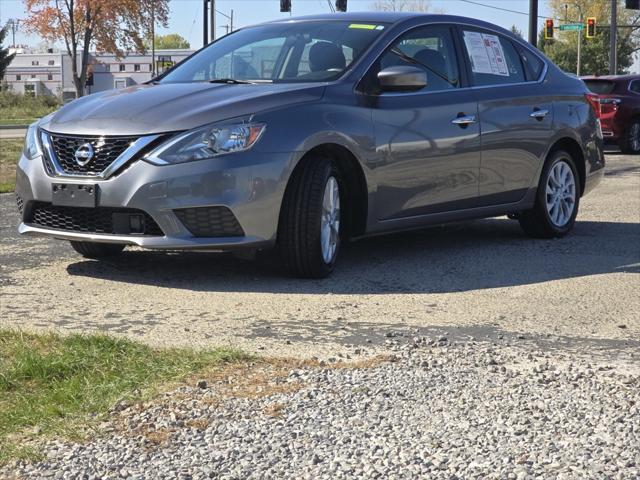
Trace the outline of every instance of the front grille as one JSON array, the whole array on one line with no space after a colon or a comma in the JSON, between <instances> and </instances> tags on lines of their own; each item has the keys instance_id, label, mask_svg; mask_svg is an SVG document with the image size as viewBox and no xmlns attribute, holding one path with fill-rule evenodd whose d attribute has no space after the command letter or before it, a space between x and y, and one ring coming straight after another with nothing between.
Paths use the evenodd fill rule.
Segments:
<instances>
[{"instance_id":1,"label":"front grille","mask_svg":"<svg viewBox=\"0 0 640 480\"><path fill-rule=\"evenodd\" d=\"M59 164L66 174L87 175L98 175L116 160L131 144L137 140L137 137L112 137L90 136L85 137L69 136L50 134L51 143L53 147L54 152ZM82 166L77 163L75 157L76 150L81 146L88 143L92 146L94 153L94 157L86 165ZM48 171L50 167L45 163Z\"/></svg>"},{"instance_id":2,"label":"front grille","mask_svg":"<svg viewBox=\"0 0 640 480\"><path fill-rule=\"evenodd\" d=\"M221 206L215 207L204 207L177 209L173 211L179 219L194 237L221 237L244 236L244 232L236 218L229 208Z\"/></svg>"},{"instance_id":3,"label":"front grille","mask_svg":"<svg viewBox=\"0 0 640 480\"><path fill-rule=\"evenodd\" d=\"M19 194L16 193L15 195L18 212L19 212L21 216L22 216L24 208L24 202L22 198Z\"/></svg>"},{"instance_id":4,"label":"front grille","mask_svg":"<svg viewBox=\"0 0 640 480\"><path fill-rule=\"evenodd\" d=\"M79 207L56 206L49 203L37 202L30 208L27 223L42 227L66 231L103 234L124 234L158 236L164 236L164 233L157 223L144 211L135 209L104 207L89 208ZM126 230L130 224L128 220L131 216L135 221L135 231Z\"/></svg>"}]
</instances>

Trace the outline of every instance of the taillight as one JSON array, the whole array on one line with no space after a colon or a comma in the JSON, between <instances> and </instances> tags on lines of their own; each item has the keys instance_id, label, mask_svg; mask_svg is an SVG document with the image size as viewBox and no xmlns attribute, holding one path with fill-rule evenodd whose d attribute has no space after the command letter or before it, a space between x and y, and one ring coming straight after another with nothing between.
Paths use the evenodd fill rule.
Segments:
<instances>
[{"instance_id":1,"label":"taillight","mask_svg":"<svg viewBox=\"0 0 640 480\"><path fill-rule=\"evenodd\" d=\"M600 119L601 115L601 105L599 99L597 95L592 93L586 93L585 96L586 99L592 108L597 119Z\"/></svg>"},{"instance_id":2,"label":"taillight","mask_svg":"<svg viewBox=\"0 0 640 480\"><path fill-rule=\"evenodd\" d=\"M618 107L622 102L620 99L616 98L601 98L599 102L601 106L601 110L602 110L602 106L611 106L614 112L616 112L618 108Z\"/></svg>"}]
</instances>

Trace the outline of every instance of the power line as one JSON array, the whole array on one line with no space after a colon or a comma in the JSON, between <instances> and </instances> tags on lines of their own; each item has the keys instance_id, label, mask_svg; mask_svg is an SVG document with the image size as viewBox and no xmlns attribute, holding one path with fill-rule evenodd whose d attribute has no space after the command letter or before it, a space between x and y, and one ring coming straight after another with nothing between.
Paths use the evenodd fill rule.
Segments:
<instances>
[{"instance_id":1,"label":"power line","mask_svg":"<svg viewBox=\"0 0 640 480\"><path fill-rule=\"evenodd\" d=\"M523 12L515 10L485 4L471 0L459 0L459 1L480 6L493 9L526 16L530 16L528 12ZM548 17L538 15L538 19L545 19L552 18L558 22L562 22L564 20L558 18ZM574 23L572 20L568 23Z\"/></svg>"}]
</instances>

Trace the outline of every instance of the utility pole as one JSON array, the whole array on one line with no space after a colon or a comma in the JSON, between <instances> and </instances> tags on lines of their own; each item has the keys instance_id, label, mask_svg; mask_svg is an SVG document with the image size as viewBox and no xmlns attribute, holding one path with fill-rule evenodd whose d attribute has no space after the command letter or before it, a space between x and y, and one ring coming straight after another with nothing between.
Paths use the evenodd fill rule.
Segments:
<instances>
[{"instance_id":1,"label":"utility pole","mask_svg":"<svg viewBox=\"0 0 640 480\"><path fill-rule=\"evenodd\" d=\"M537 47L537 33L538 11L538 0L529 0L529 42L532 46Z\"/></svg>"},{"instance_id":2,"label":"utility pole","mask_svg":"<svg viewBox=\"0 0 640 480\"><path fill-rule=\"evenodd\" d=\"M615 75L617 72L617 0L611 0L611 11L610 34L610 52L609 56L610 62L610 66L609 71L610 75Z\"/></svg>"},{"instance_id":3,"label":"utility pole","mask_svg":"<svg viewBox=\"0 0 640 480\"><path fill-rule=\"evenodd\" d=\"M208 43L208 14L207 10L208 6L208 0L203 0L203 47L207 45Z\"/></svg>"},{"instance_id":4,"label":"utility pole","mask_svg":"<svg viewBox=\"0 0 640 480\"><path fill-rule=\"evenodd\" d=\"M153 79L156 75L155 46L155 0L152 0L151 5L151 36L152 58L152 67L151 76Z\"/></svg>"},{"instance_id":5,"label":"utility pole","mask_svg":"<svg viewBox=\"0 0 640 480\"><path fill-rule=\"evenodd\" d=\"M583 34L583 30L578 28L577 33L578 37L577 50L577 69L576 73L579 78L581 71L581 46ZM579 23L583 25L583 18L582 11L579 7L580 16L579 19Z\"/></svg>"},{"instance_id":6,"label":"utility pole","mask_svg":"<svg viewBox=\"0 0 640 480\"><path fill-rule=\"evenodd\" d=\"M215 35L216 27L215 16L216 10L215 6L216 4L216 0L210 0L210 27L211 25L210 32L210 42L213 42L215 39L216 33Z\"/></svg>"},{"instance_id":7,"label":"utility pole","mask_svg":"<svg viewBox=\"0 0 640 480\"><path fill-rule=\"evenodd\" d=\"M12 47L14 48L16 47L15 38L16 32L18 31L19 27L20 19L9 19L7 22L7 26L10 26L12 34Z\"/></svg>"}]
</instances>

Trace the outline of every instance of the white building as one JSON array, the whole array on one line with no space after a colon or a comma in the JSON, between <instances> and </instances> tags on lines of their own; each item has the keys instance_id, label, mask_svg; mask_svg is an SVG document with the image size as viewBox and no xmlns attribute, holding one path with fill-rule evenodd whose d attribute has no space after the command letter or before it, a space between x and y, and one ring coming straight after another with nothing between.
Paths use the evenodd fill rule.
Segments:
<instances>
[{"instance_id":1,"label":"white building","mask_svg":"<svg viewBox=\"0 0 640 480\"><path fill-rule=\"evenodd\" d=\"M73 80L71 58L65 52L55 51L41 52L37 53L26 49L17 49L15 58L7 68L3 82L7 84L12 91L23 94L60 96L65 100L75 98L75 88ZM86 92L91 93L143 83L151 79L152 65L152 58L150 54L128 53L120 59L113 54L91 52L90 57ZM156 50L156 72L160 73L190 55L194 51L188 50Z\"/></svg>"}]
</instances>

